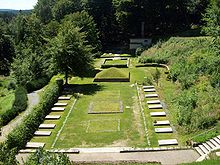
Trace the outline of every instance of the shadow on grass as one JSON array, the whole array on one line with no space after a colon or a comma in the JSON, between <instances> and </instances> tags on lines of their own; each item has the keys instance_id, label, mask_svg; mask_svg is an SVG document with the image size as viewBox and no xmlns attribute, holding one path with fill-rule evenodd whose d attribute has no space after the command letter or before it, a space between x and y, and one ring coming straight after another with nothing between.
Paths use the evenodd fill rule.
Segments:
<instances>
[{"instance_id":1,"label":"shadow on grass","mask_svg":"<svg viewBox=\"0 0 220 165\"><path fill-rule=\"evenodd\" d=\"M73 95L77 93L80 93L84 95L93 95L97 93L98 91L102 91L104 88L104 86L96 84L69 84L64 87L64 91L66 91L66 94L71 94Z\"/></svg>"}]
</instances>

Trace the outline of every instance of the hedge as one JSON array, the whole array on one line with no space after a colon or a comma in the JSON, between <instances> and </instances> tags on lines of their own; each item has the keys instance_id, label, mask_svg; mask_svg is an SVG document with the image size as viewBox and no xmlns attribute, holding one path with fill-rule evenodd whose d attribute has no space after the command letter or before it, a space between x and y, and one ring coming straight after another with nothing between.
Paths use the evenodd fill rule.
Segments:
<instances>
[{"instance_id":1,"label":"hedge","mask_svg":"<svg viewBox=\"0 0 220 165\"><path fill-rule=\"evenodd\" d=\"M26 84L26 88L29 93L34 91L37 90L41 89L43 87L48 84L48 83L50 79L47 77L42 77L42 78L35 80L33 80L29 82Z\"/></svg>"},{"instance_id":2,"label":"hedge","mask_svg":"<svg viewBox=\"0 0 220 165\"><path fill-rule=\"evenodd\" d=\"M20 112L24 111L27 107L27 100L28 100L27 96L27 92L25 88L21 86L18 86L15 90L15 100L12 106L12 108L4 112L1 116L1 121L0 125L5 125L17 116Z\"/></svg>"},{"instance_id":3,"label":"hedge","mask_svg":"<svg viewBox=\"0 0 220 165\"><path fill-rule=\"evenodd\" d=\"M60 94L62 86L63 83L59 81L56 82L50 82L44 91L40 99L40 103L36 106L34 108L31 113L27 116L25 118L22 123L9 134L7 138L7 144L8 148L12 148L17 147L17 149L21 149L25 147L26 143L31 140L35 131L37 130L39 126L43 121L45 117L50 111L54 104L57 100Z\"/></svg>"}]
</instances>

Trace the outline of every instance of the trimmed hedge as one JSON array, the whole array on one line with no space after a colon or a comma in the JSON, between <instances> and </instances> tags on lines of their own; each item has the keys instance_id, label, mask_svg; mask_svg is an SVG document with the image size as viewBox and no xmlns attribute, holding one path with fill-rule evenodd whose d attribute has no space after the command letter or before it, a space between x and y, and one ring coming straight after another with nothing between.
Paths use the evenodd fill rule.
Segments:
<instances>
[{"instance_id":1,"label":"trimmed hedge","mask_svg":"<svg viewBox=\"0 0 220 165\"><path fill-rule=\"evenodd\" d=\"M26 88L29 93L34 91L37 90L41 89L43 87L48 84L49 80L49 78L47 77L44 77L40 78L41 79L31 81L26 84Z\"/></svg>"},{"instance_id":2,"label":"trimmed hedge","mask_svg":"<svg viewBox=\"0 0 220 165\"><path fill-rule=\"evenodd\" d=\"M12 106L12 108L6 111L0 116L1 120L0 126L1 125L5 125L17 116L18 114L26 109L28 104L27 103L28 98L27 97L27 91L24 87L20 86L18 86L15 91L15 100Z\"/></svg>"},{"instance_id":3,"label":"trimmed hedge","mask_svg":"<svg viewBox=\"0 0 220 165\"><path fill-rule=\"evenodd\" d=\"M38 128L39 126L43 121L45 117L50 111L54 104L57 100L60 94L62 87L63 82L59 81L55 82L50 82L44 91L40 99L40 103L35 107L29 115L25 117L22 124L21 124L10 133L7 138L7 144L8 148L12 148L17 147L17 149L21 149L25 147L26 143L32 138L34 133Z\"/></svg>"}]
</instances>

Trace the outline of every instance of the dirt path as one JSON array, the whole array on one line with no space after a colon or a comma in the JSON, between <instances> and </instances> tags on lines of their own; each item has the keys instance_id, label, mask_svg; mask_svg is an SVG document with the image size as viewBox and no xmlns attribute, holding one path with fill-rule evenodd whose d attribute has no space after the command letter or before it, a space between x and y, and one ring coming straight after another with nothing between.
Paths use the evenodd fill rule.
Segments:
<instances>
[{"instance_id":1,"label":"dirt path","mask_svg":"<svg viewBox=\"0 0 220 165\"><path fill-rule=\"evenodd\" d=\"M28 94L28 106L26 110L19 115L9 123L6 126L2 127L2 136L0 136L0 142L5 141L8 134L17 126L21 123L24 117L28 115L33 108L33 107L39 103L39 95L38 93L42 90L38 90Z\"/></svg>"},{"instance_id":2,"label":"dirt path","mask_svg":"<svg viewBox=\"0 0 220 165\"><path fill-rule=\"evenodd\" d=\"M177 150L173 151L165 151L145 152L125 153L88 153L72 154L68 154L69 157L71 161L76 162L109 162L128 161L149 162L161 162L161 164L166 165L174 165L184 163L190 163L196 161L199 156L194 150ZM28 154L19 154L17 158L21 163L22 158L26 161Z\"/></svg>"}]
</instances>

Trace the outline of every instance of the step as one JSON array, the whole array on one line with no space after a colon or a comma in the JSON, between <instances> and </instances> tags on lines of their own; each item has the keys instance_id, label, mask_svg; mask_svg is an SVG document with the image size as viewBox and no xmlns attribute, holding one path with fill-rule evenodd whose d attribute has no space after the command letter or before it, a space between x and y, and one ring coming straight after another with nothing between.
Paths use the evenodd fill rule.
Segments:
<instances>
[{"instance_id":1,"label":"step","mask_svg":"<svg viewBox=\"0 0 220 165\"><path fill-rule=\"evenodd\" d=\"M216 137L214 138L213 138L220 146L220 140Z\"/></svg>"},{"instance_id":2,"label":"step","mask_svg":"<svg viewBox=\"0 0 220 165\"><path fill-rule=\"evenodd\" d=\"M44 118L47 119L52 119L53 120L58 119L62 116L58 115L48 115Z\"/></svg>"},{"instance_id":3,"label":"step","mask_svg":"<svg viewBox=\"0 0 220 165\"><path fill-rule=\"evenodd\" d=\"M143 89L149 89L154 88L154 86L143 86Z\"/></svg>"},{"instance_id":4,"label":"step","mask_svg":"<svg viewBox=\"0 0 220 165\"><path fill-rule=\"evenodd\" d=\"M64 111L66 109L63 107L54 107L50 110L53 111Z\"/></svg>"},{"instance_id":5,"label":"step","mask_svg":"<svg viewBox=\"0 0 220 165\"><path fill-rule=\"evenodd\" d=\"M37 136L50 136L51 135L51 131L35 131L34 135Z\"/></svg>"},{"instance_id":6,"label":"step","mask_svg":"<svg viewBox=\"0 0 220 165\"><path fill-rule=\"evenodd\" d=\"M153 88L149 89L144 89L144 92L155 92L157 91Z\"/></svg>"},{"instance_id":7,"label":"step","mask_svg":"<svg viewBox=\"0 0 220 165\"><path fill-rule=\"evenodd\" d=\"M158 140L158 142L159 146L170 145L178 145L178 143L176 139L169 139L165 140Z\"/></svg>"},{"instance_id":8,"label":"step","mask_svg":"<svg viewBox=\"0 0 220 165\"><path fill-rule=\"evenodd\" d=\"M25 147L28 148L37 148L42 147L42 149L45 145L45 143L33 142L28 142Z\"/></svg>"},{"instance_id":9,"label":"step","mask_svg":"<svg viewBox=\"0 0 220 165\"><path fill-rule=\"evenodd\" d=\"M220 135L218 135L217 138L220 139Z\"/></svg>"},{"instance_id":10,"label":"step","mask_svg":"<svg viewBox=\"0 0 220 165\"><path fill-rule=\"evenodd\" d=\"M204 152L202 153L208 154L210 152L202 145L197 146Z\"/></svg>"},{"instance_id":11,"label":"step","mask_svg":"<svg viewBox=\"0 0 220 165\"><path fill-rule=\"evenodd\" d=\"M158 133L172 133L173 131L171 127L166 127L168 128L155 128L155 132Z\"/></svg>"},{"instance_id":12,"label":"step","mask_svg":"<svg viewBox=\"0 0 220 165\"><path fill-rule=\"evenodd\" d=\"M147 101L147 104L160 104L161 103L160 100L151 100Z\"/></svg>"},{"instance_id":13,"label":"step","mask_svg":"<svg viewBox=\"0 0 220 165\"><path fill-rule=\"evenodd\" d=\"M211 148L212 149L216 147L209 141L207 141L206 144L208 144Z\"/></svg>"},{"instance_id":14,"label":"step","mask_svg":"<svg viewBox=\"0 0 220 165\"><path fill-rule=\"evenodd\" d=\"M158 97L158 94L146 94L145 97L147 98L151 98Z\"/></svg>"},{"instance_id":15,"label":"step","mask_svg":"<svg viewBox=\"0 0 220 165\"><path fill-rule=\"evenodd\" d=\"M202 156L206 154L204 153L203 152L199 147L195 147L195 149L199 154L200 155Z\"/></svg>"},{"instance_id":16,"label":"step","mask_svg":"<svg viewBox=\"0 0 220 165\"><path fill-rule=\"evenodd\" d=\"M40 124L39 128L42 129L54 129L56 125L57 124Z\"/></svg>"},{"instance_id":17,"label":"step","mask_svg":"<svg viewBox=\"0 0 220 165\"><path fill-rule=\"evenodd\" d=\"M158 105L148 105L148 108L151 109L162 109L164 107L160 104Z\"/></svg>"},{"instance_id":18,"label":"step","mask_svg":"<svg viewBox=\"0 0 220 165\"><path fill-rule=\"evenodd\" d=\"M216 147L220 146L215 140L211 139L209 141Z\"/></svg>"},{"instance_id":19,"label":"step","mask_svg":"<svg viewBox=\"0 0 220 165\"><path fill-rule=\"evenodd\" d=\"M54 106L67 106L69 104L67 103L58 103L60 102L56 103L55 102Z\"/></svg>"},{"instance_id":20,"label":"step","mask_svg":"<svg viewBox=\"0 0 220 165\"><path fill-rule=\"evenodd\" d=\"M61 96L57 99L60 100L70 100L71 98L72 97L67 97Z\"/></svg>"},{"instance_id":21,"label":"step","mask_svg":"<svg viewBox=\"0 0 220 165\"><path fill-rule=\"evenodd\" d=\"M170 125L170 122L167 120L163 120L161 121L156 121L153 123L155 127L156 126L167 125Z\"/></svg>"},{"instance_id":22,"label":"step","mask_svg":"<svg viewBox=\"0 0 220 165\"><path fill-rule=\"evenodd\" d=\"M149 114L153 117L162 116L166 116L166 113L164 112L152 112Z\"/></svg>"},{"instance_id":23,"label":"step","mask_svg":"<svg viewBox=\"0 0 220 165\"><path fill-rule=\"evenodd\" d=\"M202 143L203 146L209 151L211 151L212 148L206 143Z\"/></svg>"}]
</instances>

